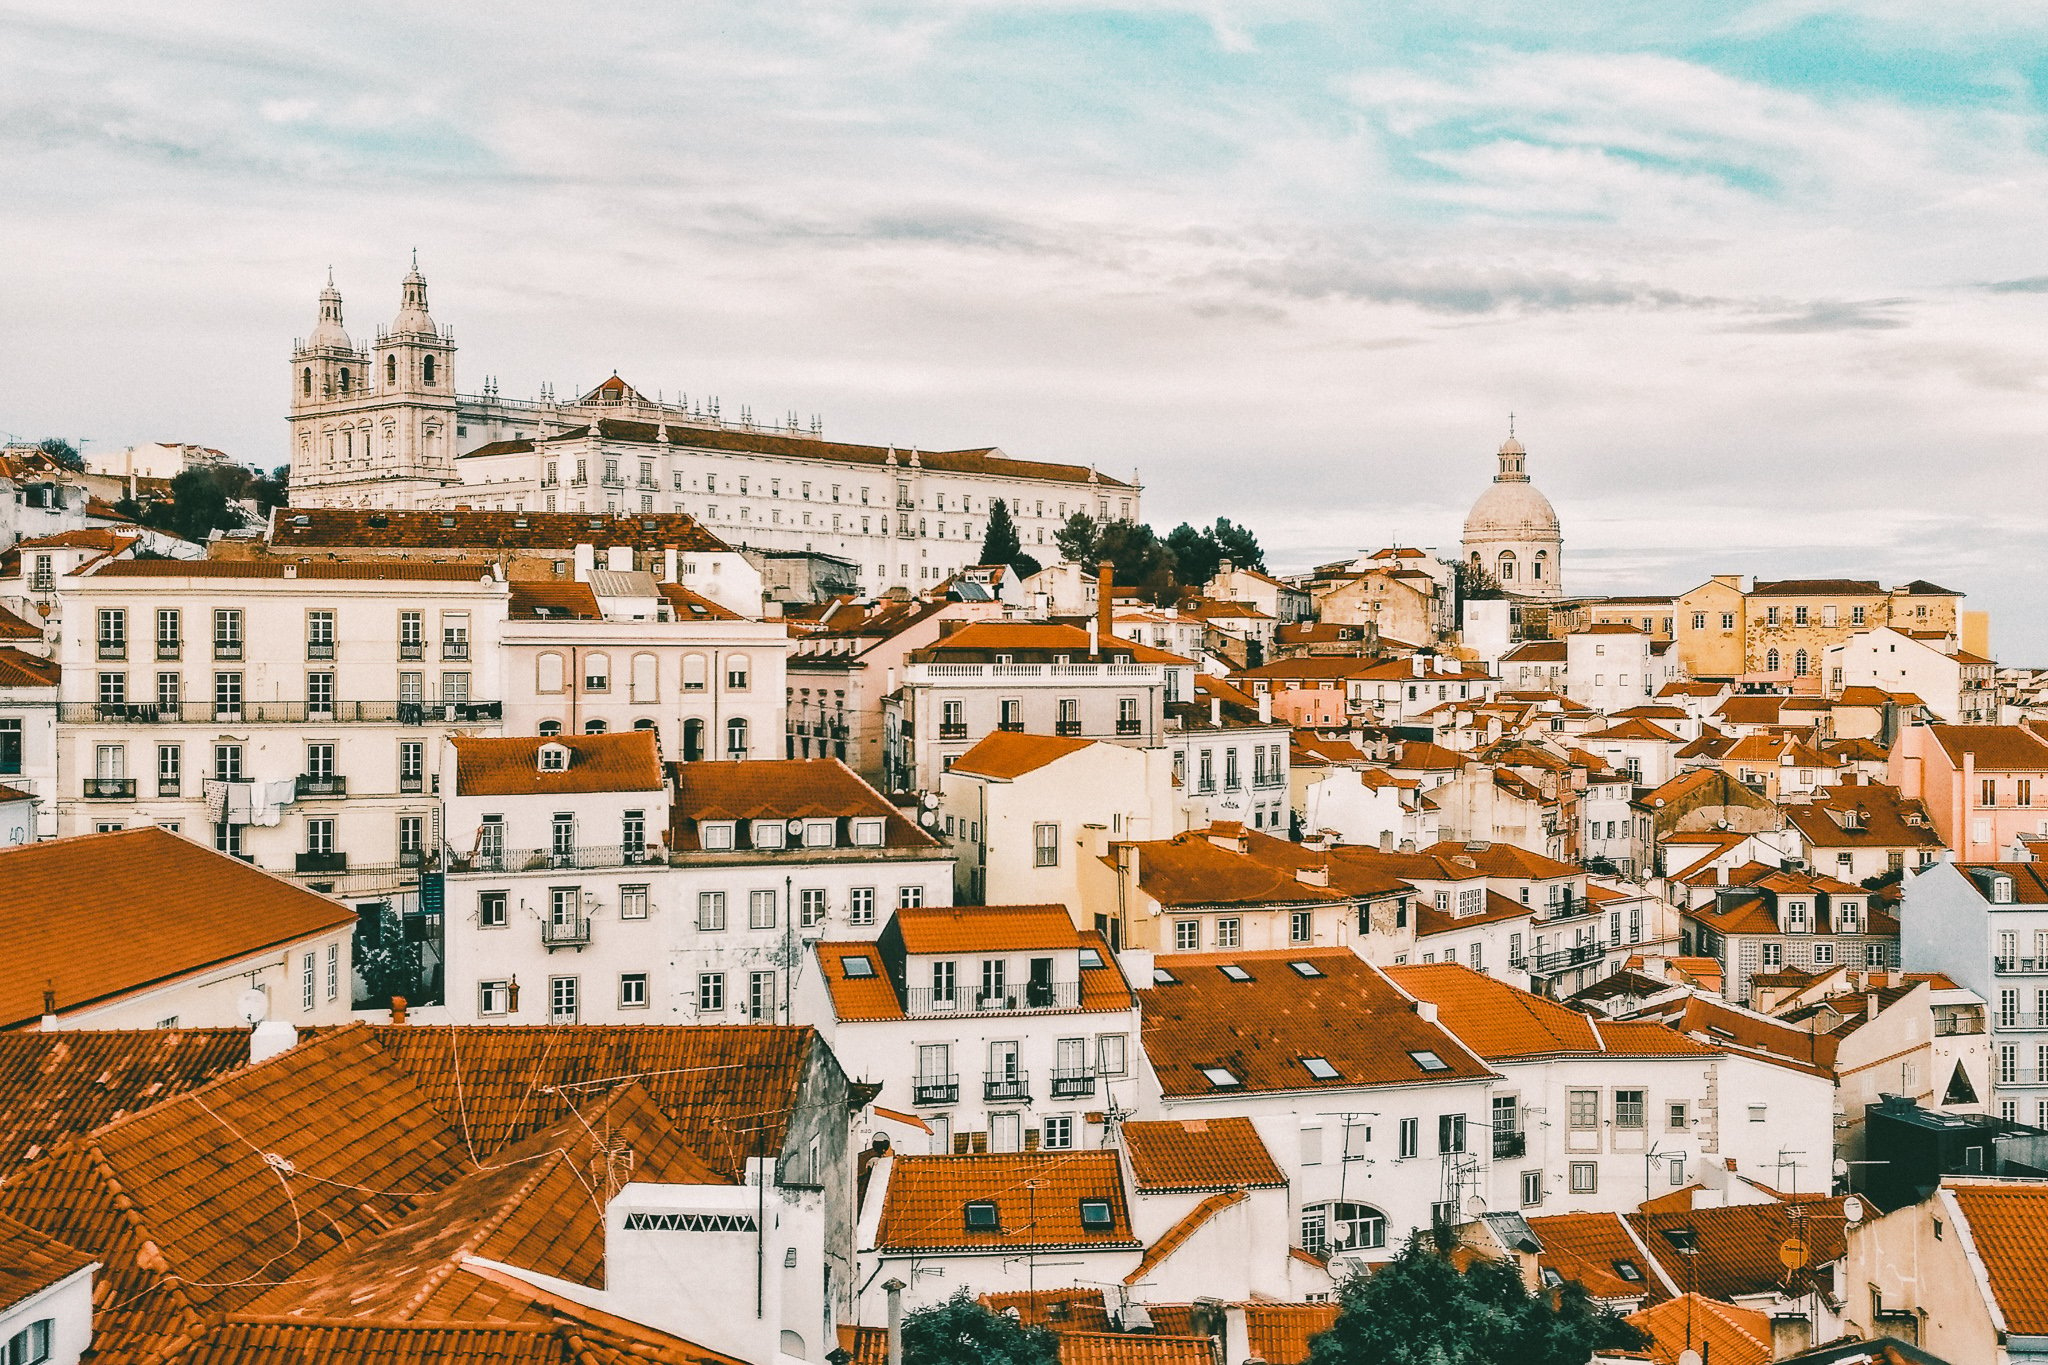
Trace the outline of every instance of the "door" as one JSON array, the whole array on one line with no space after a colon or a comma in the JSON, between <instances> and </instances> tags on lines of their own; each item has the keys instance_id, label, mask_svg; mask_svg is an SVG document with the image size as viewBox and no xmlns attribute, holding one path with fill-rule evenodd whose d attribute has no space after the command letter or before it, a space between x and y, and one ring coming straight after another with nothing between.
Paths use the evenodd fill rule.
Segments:
<instances>
[{"instance_id":1,"label":"door","mask_svg":"<svg viewBox=\"0 0 2048 1365\"><path fill-rule=\"evenodd\" d=\"M1032 958L1029 965L1028 1006L1038 1008L1050 1007L1053 1003L1053 985L1052 980L1053 962L1052 958Z\"/></svg>"}]
</instances>

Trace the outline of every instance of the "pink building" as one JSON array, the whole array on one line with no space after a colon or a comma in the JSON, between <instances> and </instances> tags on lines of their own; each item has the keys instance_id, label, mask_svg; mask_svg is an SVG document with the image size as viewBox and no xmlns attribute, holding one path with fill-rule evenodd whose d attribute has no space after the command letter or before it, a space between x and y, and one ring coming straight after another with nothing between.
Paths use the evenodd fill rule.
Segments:
<instances>
[{"instance_id":1,"label":"pink building","mask_svg":"<svg viewBox=\"0 0 2048 1365\"><path fill-rule=\"evenodd\" d=\"M1963 862L1999 859L2013 847L2019 835L2048 834L2048 743L2023 726L1933 724L1905 728L1893 746L1889 760L1889 779L1907 797L1921 800L1944 844Z\"/></svg>"}]
</instances>

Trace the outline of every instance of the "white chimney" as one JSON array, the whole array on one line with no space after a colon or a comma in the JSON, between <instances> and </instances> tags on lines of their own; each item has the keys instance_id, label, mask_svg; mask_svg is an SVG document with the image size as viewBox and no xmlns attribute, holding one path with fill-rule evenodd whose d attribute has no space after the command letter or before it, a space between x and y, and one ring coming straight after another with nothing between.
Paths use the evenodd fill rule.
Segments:
<instances>
[{"instance_id":1,"label":"white chimney","mask_svg":"<svg viewBox=\"0 0 2048 1365\"><path fill-rule=\"evenodd\" d=\"M1419 1019L1426 1023L1436 1023L1438 1015L1438 1010L1435 1002L1426 1000L1417 1000L1415 1004L1415 1011Z\"/></svg>"},{"instance_id":2,"label":"white chimney","mask_svg":"<svg viewBox=\"0 0 2048 1365\"><path fill-rule=\"evenodd\" d=\"M1270 724L1272 720L1272 700L1270 692L1261 691L1258 695L1258 711L1259 719L1262 724Z\"/></svg>"},{"instance_id":3,"label":"white chimney","mask_svg":"<svg viewBox=\"0 0 2048 1365\"><path fill-rule=\"evenodd\" d=\"M606 569L614 571L631 571L633 567L633 552L630 546L609 546L606 553Z\"/></svg>"},{"instance_id":4,"label":"white chimney","mask_svg":"<svg viewBox=\"0 0 2048 1365\"><path fill-rule=\"evenodd\" d=\"M1221 697L1211 696L1210 723L1213 727L1221 727Z\"/></svg>"},{"instance_id":5,"label":"white chimney","mask_svg":"<svg viewBox=\"0 0 2048 1365\"><path fill-rule=\"evenodd\" d=\"M1088 625L1088 651L1091 657L1098 654L1100 645L1098 621L1096 617L1091 616Z\"/></svg>"},{"instance_id":6,"label":"white chimney","mask_svg":"<svg viewBox=\"0 0 2048 1365\"><path fill-rule=\"evenodd\" d=\"M252 1031L250 1045L250 1060L252 1064L260 1063L291 1049L298 1041L297 1029L287 1021L266 1019L257 1023Z\"/></svg>"},{"instance_id":7,"label":"white chimney","mask_svg":"<svg viewBox=\"0 0 2048 1365\"><path fill-rule=\"evenodd\" d=\"M1411 656L1411 676L1419 677L1426 676L1425 657L1419 653Z\"/></svg>"}]
</instances>

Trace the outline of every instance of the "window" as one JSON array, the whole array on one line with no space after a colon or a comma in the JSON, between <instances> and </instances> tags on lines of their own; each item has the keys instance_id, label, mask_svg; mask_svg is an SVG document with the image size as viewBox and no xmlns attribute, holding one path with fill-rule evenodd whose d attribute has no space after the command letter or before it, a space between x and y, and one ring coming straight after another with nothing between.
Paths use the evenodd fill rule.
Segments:
<instances>
[{"instance_id":1,"label":"window","mask_svg":"<svg viewBox=\"0 0 2048 1365\"><path fill-rule=\"evenodd\" d=\"M316 981L317 959L314 953L309 952L302 955L301 968L301 1005L303 1010L309 1011L314 1008L316 1000Z\"/></svg>"},{"instance_id":2,"label":"window","mask_svg":"<svg viewBox=\"0 0 2048 1365\"><path fill-rule=\"evenodd\" d=\"M644 885L624 885L620 887L619 916L620 920L643 920L647 918L649 905L649 886Z\"/></svg>"},{"instance_id":3,"label":"window","mask_svg":"<svg viewBox=\"0 0 2048 1365\"><path fill-rule=\"evenodd\" d=\"M726 725L727 759L745 759L748 748L748 721L744 718L735 717L727 721Z\"/></svg>"},{"instance_id":4,"label":"window","mask_svg":"<svg viewBox=\"0 0 2048 1365\"><path fill-rule=\"evenodd\" d=\"M1231 1089L1239 1086L1240 1082L1234 1073L1223 1067L1202 1067L1198 1068L1214 1089Z\"/></svg>"},{"instance_id":5,"label":"window","mask_svg":"<svg viewBox=\"0 0 2048 1365\"><path fill-rule=\"evenodd\" d=\"M507 922L508 892L501 890L480 891L478 898L478 923L480 928L504 928Z\"/></svg>"},{"instance_id":6,"label":"window","mask_svg":"<svg viewBox=\"0 0 2048 1365\"><path fill-rule=\"evenodd\" d=\"M1614 1121L1616 1129L1628 1129L1641 1130L1647 1126L1646 1093L1639 1089L1621 1089L1614 1092Z\"/></svg>"},{"instance_id":7,"label":"window","mask_svg":"<svg viewBox=\"0 0 2048 1365\"><path fill-rule=\"evenodd\" d=\"M1597 1192L1597 1162L1571 1162L1569 1166L1569 1190L1575 1194L1587 1194Z\"/></svg>"},{"instance_id":8,"label":"window","mask_svg":"<svg viewBox=\"0 0 2048 1365\"><path fill-rule=\"evenodd\" d=\"M877 976L873 958L863 954L845 956L841 961L842 979L852 980L873 979Z\"/></svg>"},{"instance_id":9,"label":"window","mask_svg":"<svg viewBox=\"0 0 2048 1365\"><path fill-rule=\"evenodd\" d=\"M398 819L398 847L401 863L406 863L408 859L417 862L423 855L425 817L420 815L401 815Z\"/></svg>"},{"instance_id":10,"label":"window","mask_svg":"<svg viewBox=\"0 0 2048 1365\"><path fill-rule=\"evenodd\" d=\"M826 891L821 888L808 888L799 890L799 928L814 928L824 924L826 917Z\"/></svg>"},{"instance_id":11,"label":"window","mask_svg":"<svg viewBox=\"0 0 2048 1365\"><path fill-rule=\"evenodd\" d=\"M856 925L871 925L875 923L876 892L874 887L860 887L849 890L849 923Z\"/></svg>"},{"instance_id":12,"label":"window","mask_svg":"<svg viewBox=\"0 0 2048 1365\"><path fill-rule=\"evenodd\" d=\"M1522 1171L1520 1181L1520 1202L1525 1207L1540 1205L1543 1197L1542 1174L1541 1170Z\"/></svg>"},{"instance_id":13,"label":"window","mask_svg":"<svg viewBox=\"0 0 2048 1365\"><path fill-rule=\"evenodd\" d=\"M701 931L722 931L726 926L726 893L715 891L699 892L698 903L697 928Z\"/></svg>"},{"instance_id":14,"label":"window","mask_svg":"<svg viewBox=\"0 0 2048 1365\"><path fill-rule=\"evenodd\" d=\"M1220 949L1235 948L1240 945L1240 920L1234 916L1226 916L1217 918L1215 928L1215 946Z\"/></svg>"},{"instance_id":15,"label":"window","mask_svg":"<svg viewBox=\"0 0 2048 1365\"><path fill-rule=\"evenodd\" d=\"M1667 1130L1681 1132L1689 1129L1689 1117L1688 1104L1684 1102L1672 1102L1667 1105Z\"/></svg>"},{"instance_id":16,"label":"window","mask_svg":"<svg viewBox=\"0 0 2048 1365\"><path fill-rule=\"evenodd\" d=\"M1059 863L1059 825L1055 823L1039 823L1034 825L1034 867L1057 867Z\"/></svg>"},{"instance_id":17,"label":"window","mask_svg":"<svg viewBox=\"0 0 2048 1365\"><path fill-rule=\"evenodd\" d=\"M583 663L583 687L586 692L605 692L609 690L609 656L600 652L585 656Z\"/></svg>"},{"instance_id":18,"label":"window","mask_svg":"<svg viewBox=\"0 0 2048 1365\"><path fill-rule=\"evenodd\" d=\"M1460 1153L1466 1151L1466 1116L1462 1114L1439 1115L1439 1153Z\"/></svg>"},{"instance_id":19,"label":"window","mask_svg":"<svg viewBox=\"0 0 2048 1365\"><path fill-rule=\"evenodd\" d=\"M1295 911L1290 913L1290 943L1305 944L1313 941L1313 911Z\"/></svg>"},{"instance_id":20,"label":"window","mask_svg":"<svg viewBox=\"0 0 2048 1365\"><path fill-rule=\"evenodd\" d=\"M1047 1116L1042 1123L1041 1148L1049 1150L1064 1150L1073 1148L1073 1120L1071 1116ZM1105 1228L1111 1225L1108 1204L1098 1201L1082 1201L1081 1208L1084 1228L1093 1230L1099 1227ZM1090 1221L1091 1210L1099 1211L1099 1223Z\"/></svg>"},{"instance_id":21,"label":"window","mask_svg":"<svg viewBox=\"0 0 2048 1365\"><path fill-rule=\"evenodd\" d=\"M1571 1129L1580 1131L1595 1130L1599 1127L1600 1093L1597 1089L1572 1089L1568 1096L1568 1125Z\"/></svg>"},{"instance_id":22,"label":"window","mask_svg":"<svg viewBox=\"0 0 2048 1365\"><path fill-rule=\"evenodd\" d=\"M1761 957L1763 968L1775 970L1783 965L1783 944L1768 942L1763 944Z\"/></svg>"},{"instance_id":23,"label":"window","mask_svg":"<svg viewBox=\"0 0 2048 1365\"><path fill-rule=\"evenodd\" d=\"M1122 1076L1126 1069L1127 1036L1122 1034L1104 1034L1097 1037L1097 1072L1103 1076Z\"/></svg>"},{"instance_id":24,"label":"window","mask_svg":"<svg viewBox=\"0 0 2048 1365\"><path fill-rule=\"evenodd\" d=\"M242 713L243 683L242 673L237 672L219 672L214 675L214 707L217 718L239 718Z\"/></svg>"},{"instance_id":25,"label":"window","mask_svg":"<svg viewBox=\"0 0 2048 1365\"><path fill-rule=\"evenodd\" d=\"M1323 1057L1306 1057L1301 1060L1301 1064L1311 1077L1318 1080L1339 1080L1340 1074L1336 1068Z\"/></svg>"},{"instance_id":26,"label":"window","mask_svg":"<svg viewBox=\"0 0 2048 1365\"><path fill-rule=\"evenodd\" d=\"M478 1014L485 1016L503 1015L512 1012L512 1000L510 982L505 980L485 980L478 983Z\"/></svg>"},{"instance_id":27,"label":"window","mask_svg":"<svg viewBox=\"0 0 2048 1365\"><path fill-rule=\"evenodd\" d=\"M1692 613L1691 628L1696 631L1706 629L1707 614L1703 612Z\"/></svg>"},{"instance_id":28,"label":"window","mask_svg":"<svg viewBox=\"0 0 2048 1365\"><path fill-rule=\"evenodd\" d=\"M1412 1061L1425 1073L1436 1073L1449 1071L1450 1067L1435 1052L1428 1050L1418 1050L1409 1052Z\"/></svg>"},{"instance_id":29,"label":"window","mask_svg":"<svg viewBox=\"0 0 2048 1365\"><path fill-rule=\"evenodd\" d=\"M772 971L755 971L749 973L749 1019L755 1022L772 1021L776 1010L776 990L777 974Z\"/></svg>"},{"instance_id":30,"label":"window","mask_svg":"<svg viewBox=\"0 0 2048 1365\"><path fill-rule=\"evenodd\" d=\"M575 1023L578 1019L578 978L571 976L550 977L550 1023Z\"/></svg>"},{"instance_id":31,"label":"window","mask_svg":"<svg viewBox=\"0 0 2048 1365\"><path fill-rule=\"evenodd\" d=\"M1200 922L1196 920L1179 920L1174 923L1175 948L1179 951L1198 951L1200 946Z\"/></svg>"},{"instance_id":32,"label":"window","mask_svg":"<svg viewBox=\"0 0 2048 1365\"><path fill-rule=\"evenodd\" d=\"M305 850L308 854L323 855L333 854L335 846L335 821L332 817L310 818L305 821Z\"/></svg>"},{"instance_id":33,"label":"window","mask_svg":"<svg viewBox=\"0 0 2048 1365\"><path fill-rule=\"evenodd\" d=\"M126 674L118 672L100 672L98 676L98 698L100 706L124 706L127 700L126 685Z\"/></svg>"},{"instance_id":34,"label":"window","mask_svg":"<svg viewBox=\"0 0 2048 1365\"><path fill-rule=\"evenodd\" d=\"M725 667L725 686L728 691L744 692L749 688L750 666L748 656L740 653L727 656Z\"/></svg>"},{"instance_id":35,"label":"window","mask_svg":"<svg viewBox=\"0 0 2048 1365\"><path fill-rule=\"evenodd\" d=\"M157 757L158 796L174 796L180 793L182 766L182 745L158 745Z\"/></svg>"},{"instance_id":36,"label":"window","mask_svg":"<svg viewBox=\"0 0 2048 1365\"><path fill-rule=\"evenodd\" d=\"M964 1210L965 1226L969 1232L994 1233L1000 1231L1000 1221L996 1204L992 1201L972 1201L965 1204Z\"/></svg>"},{"instance_id":37,"label":"window","mask_svg":"<svg viewBox=\"0 0 2048 1365\"><path fill-rule=\"evenodd\" d=\"M126 644L126 613L124 609L100 609L97 613L99 658L125 658Z\"/></svg>"},{"instance_id":38,"label":"window","mask_svg":"<svg viewBox=\"0 0 2048 1365\"><path fill-rule=\"evenodd\" d=\"M1419 1155L1419 1118L1409 1117L1400 1120L1398 1128L1398 1157L1403 1158L1411 1158Z\"/></svg>"},{"instance_id":39,"label":"window","mask_svg":"<svg viewBox=\"0 0 2048 1365\"><path fill-rule=\"evenodd\" d=\"M23 725L20 719L0 719L0 774L16 775L21 773L24 759Z\"/></svg>"},{"instance_id":40,"label":"window","mask_svg":"<svg viewBox=\"0 0 2048 1365\"><path fill-rule=\"evenodd\" d=\"M899 886L897 908L916 908L924 905L924 887L920 885Z\"/></svg>"},{"instance_id":41,"label":"window","mask_svg":"<svg viewBox=\"0 0 2048 1365\"><path fill-rule=\"evenodd\" d=\"M645 1008L648 1004L648 977L646 973L626 973L620 977L619 1007L624 1008Z\"/></svg>"},{"instance_id":42,"label":"window","mask_svg":"<svg viewBox=\"0 0 2048 1365\"><path fill-rule=\"evenodd\" d=\"M722 1012L725 1007L725 979L723 973L703 973L698 976L697 1007L700 1013L711 1013Z\"/></svg>"}]
</instances>

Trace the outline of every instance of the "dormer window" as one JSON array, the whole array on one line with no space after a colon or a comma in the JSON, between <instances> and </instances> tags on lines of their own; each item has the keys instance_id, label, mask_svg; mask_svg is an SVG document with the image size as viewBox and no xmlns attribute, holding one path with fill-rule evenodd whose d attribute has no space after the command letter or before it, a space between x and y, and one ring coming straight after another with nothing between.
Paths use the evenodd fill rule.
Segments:
<instances>
[{"instance_id":1,"label":"dormer window","mask_svg":"<svg viewBox=\"0 0 2048 1365\"><path fill-rule=\"evenodd\" d=\"M1861 913L1861 901L1849 900L1840 903L1837 907L1837 928L1843 932L1858 932Z\"/></svg>"},{"instance_id":2,"label":"dormer window","mask_svg":"<svg viewBox=\"0 0 2048 1365\"><path fill-rule=\"evenodd\" d=\"M857 819L851 822L852 841L856 846L869 847L879 847L883 843L884 821L880 819Z\"/></svg>"},{"instance_id":3,"label":"dormer window","mask_svg":"<svg viewBox=\"0 0 2048 1365\"><path fill-rule=\"evenodd\" d=\"M565 771L569 765L570 752L567 747L559 744L543 744L538 750L538 765L540 770L546 772L556 772Z\"/></svg>"},{"instance_id":4,"label":"dormer window","mask_svg":"<svg viewBox=\"0 0 2048 1365\"><path fill-rule=\"evenodd\" d=\"M2013 904L2013 881L2008 875L1998 874L1991 878L1991 899L1994 904Z\"/></svg>"},{"instance_id":5,"label":"dormer window","mask_svg":"<svg viewBox=\"0 0 2048 1365\"><path fill-rule=\"evenodd\" d=\"M1808 907L1804 901L1790 901L1785 904L1785 929L1790 932L1805 932L1808 928Z\"/></svg>"},{"instance_id":6,"label":"dormer window","mask_svg":"<svg viewBox=\"0 0 2048 1365\"><path fill-rule=\"evenodd\" d=\"M803 845L808 848L829 848L835 845L835 821L828 820L811 820L804 822L802 830Z\"/></svg>"},{"instance_id":7,"label":"dormer window","mask_svg":"<svg viewBox=\"0 0 2048 1365\"><path fill-rule=\"evenodd\" d=\"M726 851L735 848L736 821L707 821L700 824L700 838L703 849Z\"/></svg>"},{"instance_id":8,"label":"dormer window","mask_svg":"<svg viewBox=\"0 0 2048 1365\"><path fill-rule=\"evenodd\" d=\"M781 820L755 820L751 826L751 837L754 848L762 850L781 849L786 845L787 829Z\"/></svg>"}]
</instances>

